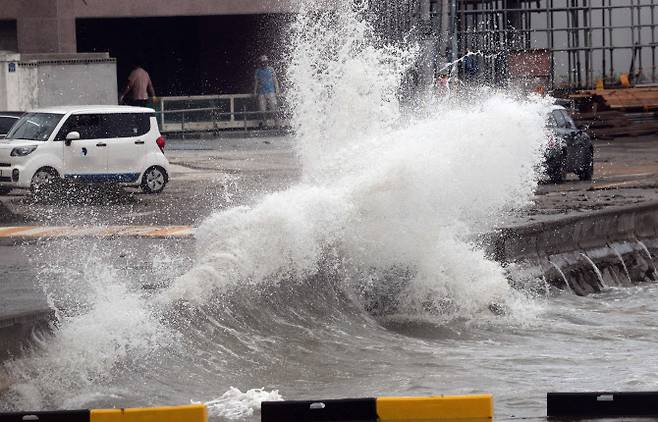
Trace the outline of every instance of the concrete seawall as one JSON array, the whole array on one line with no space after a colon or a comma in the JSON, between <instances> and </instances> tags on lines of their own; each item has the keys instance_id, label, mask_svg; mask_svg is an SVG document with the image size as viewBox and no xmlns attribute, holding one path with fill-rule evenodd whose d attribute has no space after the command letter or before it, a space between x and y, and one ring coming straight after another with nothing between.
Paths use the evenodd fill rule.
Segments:
<instances>
[{"instance_id":1,"label":"concrete seawall","mask_svg":"<svg viewBox=\"0 0 658 422\"><path fill-rule=\"evenodd\" d=\"M49 329L49 325L53 318L53 312L49 309L34 309L27 311L13 314L3 315L0 318L0 363L6 360L12 356L17 356L22 353L22 349L35 332L42 331ZM0 368L0 393L9 386L9 380L1 365Z\"/></svg>"},{"instance_id":2,"label":"concrete seawall","mask_svg":"<svg viewBox=\"0 0 658 422\"><path fill-rule=\"evenodd\" d=\"M658 252L658 201L641 205L587 213L580 216L561 218L549 221L502 228L484 237L484 243L489 256L502 263L522 263L533 268L551 284L560 288L570 288L575 294L584 295L600 291L603 287L632 285L636 283L656 280L655 256Z\"/></svg>"},{"instance_id":3,"label":"concrete seawall","mask_svg":"<svg viewBox=\"0 0 658 422\"><path fill-rule=\"evenodd\" d=\"M658 252L658 202L641 205L587 213L572 217L557 217L550 221L501 228L493 233L483 236L481 240L489 256L503 264L518 263L526 267L537 277L543 277L549 284L561 289L567 289L578 295L600 292L602 288L614 286L631 286L638 283L655 281L657 277L654 259ZM52 311L38 302L30 304L30 310L16 308L0 316L0 363L12 355L19 354L34 332L47 329L53 317ZM13 261L18 262L23 258L13 241L11 245L0 246L7 258L14 254ZM28 279L32 278L29 273L15 282L17 286L12 291L9 283L4 287L7 292L22 292ZM7 386L7 379L0 366L0 391ZM29 296L38 294L28 289L21 294Z\"/></svg>"},{"instance_id":4,"label":"concrete seawall","mask_svg":"<svg viewBox=\"0 0 658 422\"><path fill-rule=\"evenodd\" d=\"M20 349L21 344L15 339L28 338L36 330L47 329L54 315L50 309L41 309L39 310L33 310L17 314L3 316L0 320L0 362L14 354L18 354L21 350Z\"/></svg>"}]
</instances>

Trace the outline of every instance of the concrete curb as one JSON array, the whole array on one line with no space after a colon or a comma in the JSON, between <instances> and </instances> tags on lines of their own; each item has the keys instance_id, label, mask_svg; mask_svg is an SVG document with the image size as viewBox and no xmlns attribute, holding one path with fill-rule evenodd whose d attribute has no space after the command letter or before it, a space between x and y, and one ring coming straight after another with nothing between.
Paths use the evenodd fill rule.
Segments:
<instances>
[{"instance_id":1,"label":"concrete curb","mask_svg":"<svg viewBox=\"0 0 658 422\"><path fill-rule=\"evenodd\" d=\"M625 207L593 212L578 216L573 216L548 222L533 223L503 228L484 236L486 249L490 256L498 261L509 262L575 251L592 249L605 246L610 243L658 238L658 201L633 207Z\"/></svg>"},{"instance_id":2,"label":"concrete curb","mask_svg":"<svg viewBox=\"0 0 658 422\"><path fill-rule=\"evenodd\" d=\"M538 269L550 284L563 288L569 288L579 295L599 292L602 288L610 286L626 286L645 281L657 280L655 257L658 252L658 201L635 206L615 208L551 221L502 228L483 237L483 243L489 256L502 263L525 262Z\"/></svg>"},{"instance_id":3,"label":"concrete curb","mask_svg":"<svg viewBox=\"0 0 658 422\"><path fill-rule=\"evenodd\" d=\"M8 315L0 317L0 363L12 355L19 354L25 342L31 335L35 331L48 329L50 323L54 317L54 312L49 309L38 309L30 311Z\"/></svg>"},{"instance_id":4,"label":"concrete curb","mask_svg":"<svg viewBox=\"0 0 658 422\"><path fill-rule=\"evenodd\" d=\"M67 237L97 237L101 238L110 237L135 237L158 238L181 238L192 237L194 229L190 226L13 226L9 227L0 227L0 239L43 239Z\"/></svg>"},{"instance_id":5,"label":"concrete curb","mask_svg":"<svg viewBox=\"0 0 658 422\"><path fill-rule=\"evenodd\" d=\"M35 332L48 330L51 322L54 318L54 312L49 309L41 309L20 313L18 313L0 317L0 364L12 356L18 356L22 353L27 341ZM5 370L0 365L0 394L12 384Z\"/></svg>"}]
</instances>

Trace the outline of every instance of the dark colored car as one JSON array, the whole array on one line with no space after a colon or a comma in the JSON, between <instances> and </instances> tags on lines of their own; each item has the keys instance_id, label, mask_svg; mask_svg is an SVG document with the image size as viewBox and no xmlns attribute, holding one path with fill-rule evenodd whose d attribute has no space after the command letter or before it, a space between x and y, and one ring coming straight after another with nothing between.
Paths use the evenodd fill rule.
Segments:
<instances>
[{"instance_id":1,"label":"dark colored car","mask_svg":"<svg viewBox=\"0 0 658 422\"><path fill-rule=\"evenodd\" d=\"M22 112L8 112L0 111L0 139L5 138L11 128L20 118L24 113Z\"/></svg>"},{"instance_id":2,"label":"dark colored car","mask_svg":"<svg viewBox=\"0 0 658 422\"><path fill-rule=\"evenodd\" d=\"M547 117L547 127L552 132L546 153L545 167L547 175L552 182L559 183L563 180L567 173L574 173L582 180L591 180L593 175L593 145L589 136L578 128L564 107L555 105Z\"/></svg>"}]
</instances>

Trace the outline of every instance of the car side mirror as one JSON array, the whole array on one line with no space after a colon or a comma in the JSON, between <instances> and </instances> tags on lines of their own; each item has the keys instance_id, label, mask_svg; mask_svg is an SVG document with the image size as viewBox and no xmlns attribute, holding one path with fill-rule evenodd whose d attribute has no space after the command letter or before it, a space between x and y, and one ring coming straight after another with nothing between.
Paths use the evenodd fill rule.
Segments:
<instances>
[{"instance_id":1,"label":"car side mirror","mask_svg":"<svg viewBox=\"0 0 658 422\"><path fill-rule=\"evenodd\" d=\"M70 146L72 141L81 139L80 138L80 136L79 132L75 131L71 131L66 135L65 142L66 146Z\"/></svg>"}]
</instances>

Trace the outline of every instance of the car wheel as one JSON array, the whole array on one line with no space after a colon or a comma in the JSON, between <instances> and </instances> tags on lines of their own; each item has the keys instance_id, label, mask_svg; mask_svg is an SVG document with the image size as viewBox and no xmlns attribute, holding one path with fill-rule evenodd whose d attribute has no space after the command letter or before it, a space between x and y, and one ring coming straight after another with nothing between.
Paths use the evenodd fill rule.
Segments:
<instances>
[{"instance_id":1,"label":"car wheel","mask_svg":"<svg viewBox=\"0 0 658 422\"><path fill-rule=\"evenodd\" d=\"M549 180L553 183L560 183L563 181L564 175L561 167L556 167L558 168L553 168L548 170L547 173Z\"/></svg>"},{"instance_id":2,"label":"car wheel","mask_svg":"<svg viewBox=\"0 0 658 422\"><path fill-rule=\"evenodd\" d=\"M4 187L0 187L0 195L6 195L12 191L12 188Z\"/></svg>"},{"instance_id":3,"label":"car wheel","mask_svg":"<svg viewBox=\"0 0 658 422\"><path fill-rule=\"evenodd\" d=\"M168 181L168 177L166 172L162 167L154 166L147 169L144 173L142 177L141 188L145 193L154 194L161 193Z\"/></svg>"},{"instance_id":4,"label":"car wheel","mask_svg":"<svg viewBox=\"0 0 658 422\"><path fill-rule=\"evenodd\" d=\"M56 184L58 182L59 176L56 170L49 168L44 167L38 170L37 171L32 178L31 182L30 189L33 195L38 196L43 196L53 192Z\"/></svg>"},{"instance_id":5,"label":"car wheel","mask_svg":"<svg viewBox=\"0 0 658 422\"><path fill-rule=\"evenodd\" d=\"M593 172L593 154L590 152L591 153L587 155L586 162L577 173L578 176L580 180L585 181L592 180Z\"/></svg>"},{"instance_id":6,"label":"car wheel","mask_svg":"<svg viewBox=\"0 0 658 422\"><path fill-rule=\"evenodd\" d=\"M593 163L590 162L585 168L581 170L577 173L580 180L585 181L587 181L592 180L593 174Z\"/></svg>"},{"instance_id":7,"label":"car wheel","mask_svg":"<svg viewBox=\"0 0 658 422\"><path fill-rule=\"evenodd\" d=\"M562 156L555 158L550 160L546 162L546 174L551 183L561 183L565 177L565 173L564 168Z\"/></svg>"}]
</instances>

